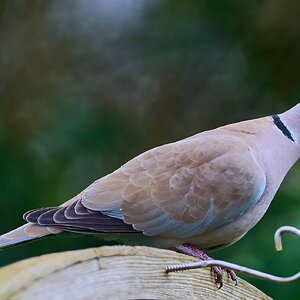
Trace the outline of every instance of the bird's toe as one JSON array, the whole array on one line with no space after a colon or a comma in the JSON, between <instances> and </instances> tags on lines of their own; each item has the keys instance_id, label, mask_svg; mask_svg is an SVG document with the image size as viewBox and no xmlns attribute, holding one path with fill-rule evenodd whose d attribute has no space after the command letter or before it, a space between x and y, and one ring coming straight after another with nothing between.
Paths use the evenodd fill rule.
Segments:
<instances>
[{"instance_id":1,"label":"bird's toe","mask_svg":"<svg viewBox=\"0 0 300 300\"><path fill-rule=\"evenodd\" d=\"M225 269L229 277L233 282L234 280L236 287L238 284L238 278L236 274L233 270L229 269Z\"/></svg>"}]
</instances>

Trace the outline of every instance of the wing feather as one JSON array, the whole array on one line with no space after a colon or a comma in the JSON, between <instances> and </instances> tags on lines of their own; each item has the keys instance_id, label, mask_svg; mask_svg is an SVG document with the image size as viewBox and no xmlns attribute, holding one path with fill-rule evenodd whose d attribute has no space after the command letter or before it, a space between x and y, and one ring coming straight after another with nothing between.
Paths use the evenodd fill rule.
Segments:
<instances>
[{"instance_id":1,"label":"wing feather","mask_svg":"<svg viewBox=\"0 0 300 300\"><path fill-rule=\"evenodd\" d=\"M85 190L82 195L82 204L89 209L101 211L103 214L107 214L121 211L124 222L133 225L135 229L142 231L147 235L156 235L182 237L186 237L203 232L207 232L231 221L257 202L265 190L266 182L265 174L259 166L251 150L241 138L230 135L205 133L172 144L168 144L148 151L125 164L115 172L97 181Z\"/></svg>"}]
</instances>

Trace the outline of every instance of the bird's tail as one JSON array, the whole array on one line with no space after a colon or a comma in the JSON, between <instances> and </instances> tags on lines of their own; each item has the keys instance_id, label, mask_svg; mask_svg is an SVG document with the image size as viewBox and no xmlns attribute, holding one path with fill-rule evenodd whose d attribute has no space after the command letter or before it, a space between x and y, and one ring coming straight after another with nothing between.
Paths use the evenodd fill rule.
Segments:
<instances>
[{"instance_id":1,"label":"bird's tail","mask_svg":"<svg viewBox=\"0 0 300 300\"><path fill-rule=\"evenodd\" d=\"M53 234L61 232L61 231L62 230L51 227L42 226L32 223L28 223L26 224L0 236L0 249L29 241L35 239L51 234Z\"/></svg>"}]
</instances>

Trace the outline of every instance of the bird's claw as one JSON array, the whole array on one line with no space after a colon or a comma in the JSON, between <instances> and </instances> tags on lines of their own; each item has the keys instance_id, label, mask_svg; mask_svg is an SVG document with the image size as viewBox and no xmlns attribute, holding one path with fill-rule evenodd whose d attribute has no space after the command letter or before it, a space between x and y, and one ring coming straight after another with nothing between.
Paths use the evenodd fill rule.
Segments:
<instances>
[{"instance_id":1,"label":"bird's claw","mask_svg":"<svg viewBox=\"0 0 300 300\"><path fill-rule=\"evenodd\" d=\"M221 289L223 285L223 279L222 281L223 275L222 276L223 271L222 268L221 268L217 266L212 266L211 269L214 275L215 281L216 285L217 283L218 289Z\"/></svg>"},{"instance_id":2,"label":"bird's claw","mask_svg":"<svg viewBox=\"0 0 300 300\"><path fill-rule=\"evenodd\" d=\"M221 289L223 285L223 271L226 271L228 275L228 276L231 280L235 282L235 286L239 285L238 284L238 278L234 271L230 269L222 268L217 266L213 266L211 267L213 274L214 272L215 280L215 281L218 287L218 289Z\"/></svg>"},{"instance_id":3,"label":"bird's claw","mask_svg":"<svg viewBox=\"0 0 300 300\"><path fill-rule=\"evenodd\" d=\"M234 271L228 268L223 268L217 265L213 265L212 264L211 269L214 275L215 281L218 287L218 289L221 289L223 285L223 274L222 276L223 271L226 271L231 280L235 282L235 285L239 284L238 283L238 278ZM196 247L191 244L187 243L183 243L183 244L177 246L176 248L181 252L186 254L197 258L203 261L208 261L212 259L205 253ZM184 264L179 267L180 268L175 268L175 270L184 270L188 269Z\"/></svg>"},{"instance_id":4,"label":"bird's claw","mask_svg":"<svg viewBox=\"0 0 300 300\"><path fill-rule=\"evenodd\" d=\"M238 284L238 278L236 274L233 270L229 269L225 269L227 273L231 280L235 282L235 286L239 285Z\"/></svg>"}]
</instances>

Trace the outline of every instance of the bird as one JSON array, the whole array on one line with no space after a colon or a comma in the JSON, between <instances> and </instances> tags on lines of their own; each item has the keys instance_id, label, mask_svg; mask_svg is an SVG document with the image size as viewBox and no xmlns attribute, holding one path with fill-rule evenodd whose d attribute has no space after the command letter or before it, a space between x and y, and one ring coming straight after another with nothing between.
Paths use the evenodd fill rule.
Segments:
<instances>
[{"instance_id":1,"label":"bird","mask_svg":"<svg viewBox=\"0 0 300 300\"><path fill-rule=\"evenodd\" d=\"M234 123L199 133L181 140L153 148L133 158L111 173L95 181L73 198L56 207L47 207L32 210L24 214L25 225L0 236L0 249L64 231L80 233L95 233L105 240L110 240L129 245L143 245L175 249L200 259L210 259L205 252L230 245L241 239L263 217L288 171L300 157L300 102L297 105L282 113ZM222 284L222 269L214 267L216 282ZM235 273L227 269L232 280L237 281Z\"/></svg>"}]
</instances>

